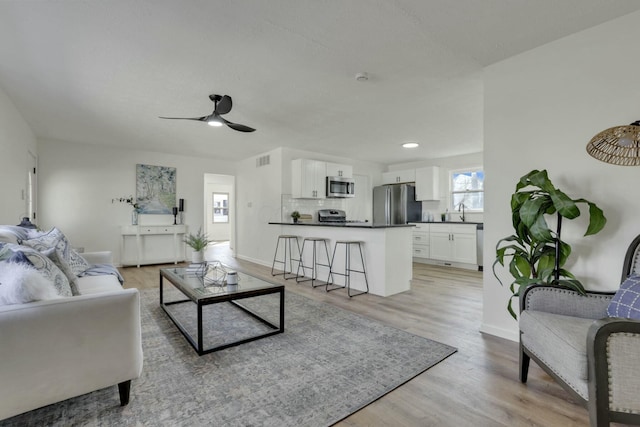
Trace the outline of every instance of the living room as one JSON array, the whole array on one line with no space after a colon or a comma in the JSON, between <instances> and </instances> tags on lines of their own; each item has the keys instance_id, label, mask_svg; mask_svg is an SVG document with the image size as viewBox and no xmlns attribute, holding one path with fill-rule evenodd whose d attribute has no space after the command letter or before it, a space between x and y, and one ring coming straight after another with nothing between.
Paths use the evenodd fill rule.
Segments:
<instances>
[{"instance_id":1,"label":"living room","mask_svg":"<svg viewBox=\"0 0 640 427\"><path fill-rule=\"evenodd\" d=\"M547 169L554 182L569 193L588 198L602 207L609 222L599 235L582 238L586 222L581 218L562 231L574 246L571 269L590 290L616 290L620 283L620 269L626 248L640 230L634 219L640 204L632 189L638 177L636 168L616 166L597 161L586 153L585 144L600 130L637 121L636 59L632 54L640 32L635 24L639 17L638 7L627 1L627 10L604 18L593 17L593 24L482 67L478 80L482 89L481 150L460 158L463 167L481 160L488 180L485 195L485 266L493 263L496 241L512 233L509 200L518 179L532 169ZM241 259L270 263L277 233L266 225L269 220L279 219L280 196L289 191L284 164L292 158L312 155L324 160L344 162L346 158L375 184L383 171L408 165L436 165L438 158L409 158L391 163L364 161L354 154L315 152L312 145L270 145L234 160L226 156L223 145L243 145L243 139L233 134L215 141L219 153L205 155L187 144L181 155L156 149L153 145L130 147L125 136L96 125L97 139L90 138L93 128L86 129L71 140L61 128L42 133L38 117L26 110L27 100L37 97L38 93L14 94L15 88L26 84L17 80L12 60L3 61L0 67L0 174L2 178L0 222L15 225L25 213L26 174L37 157L37 224L43 228L60 227L74 244L87 250L120 250L119 226L131 223L129 207L111 202L113 198L135 194L135 165L140 163L175 167L177 171L177 195L187 201L184 219L192 230L203 224L203 177L207 172L235 176L237 196L236 255ZM482 318L476 330L512 341L518 341L518 326L505 309L510 293L488 270L482 277ZM25 31L37 28L26 15L16 22L17 14L1 13L2 41L0 52L3 58L14 58L14 49L20 49L20 32L12 33L10 28L19 24ZM155 117L172 113L198 114L204 104L182 99L184 108L176 112L170 105L151 102L153 109L143 114ZM242 111L243 99L230 90L236 104L228 119L250 123L257 111L252 108ZM37 107L67 127L70 123L51 101ZM272 168L256 169L256 158L270 154ZM47 70L25 68L18 71L29 80ZM47 87L46 100L56 99L56 87ZM89 61L82 58L65 59L78 66ZM202 125L205 139L210 131L220 131ZM183 144L174 127L175 145ZM148 130L151 141L159 130ZM266 104L278 104L276 99L264 99ZM189 84L182 80L175 84L181 88ZM140 101L141 112L150 106ZM256 132L245 137L257 137L263 129ZM83 98L81 88L74 98ZM350 151L366 150L362 145ZM185 126L202 124L185 122ZM442 145L457 144L450 140Z\"/></svg>"}]
</instances>

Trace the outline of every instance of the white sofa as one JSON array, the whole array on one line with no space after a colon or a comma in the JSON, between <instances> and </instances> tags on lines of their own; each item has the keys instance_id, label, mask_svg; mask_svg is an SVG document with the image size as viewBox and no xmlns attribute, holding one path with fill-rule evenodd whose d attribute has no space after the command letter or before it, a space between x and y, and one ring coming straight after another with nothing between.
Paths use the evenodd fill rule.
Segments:
<instances>
[{"instance_id":1,"label":"white sofa","mask_svg":"<svg viewBox=\"0 0 640 427\"><path fill-rule=\"evenodd\" d=\"M118 385L121 405L128 404L131 381L140 375L143 361L140 318L140 297L137 289L123 289L117 277L113 275L79 277L77 284L80 295L26 303L0 306L0 419L4 419L44 406L110 386ZM81 254L91 264L103 264L112 263L111 252Z\"/></svg>"}]
</instances>

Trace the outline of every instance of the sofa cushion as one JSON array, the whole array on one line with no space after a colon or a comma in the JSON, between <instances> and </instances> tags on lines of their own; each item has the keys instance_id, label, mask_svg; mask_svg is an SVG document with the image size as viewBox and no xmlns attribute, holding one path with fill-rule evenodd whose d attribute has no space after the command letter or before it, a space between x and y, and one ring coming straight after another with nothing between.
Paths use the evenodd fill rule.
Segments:
<instances>
[{"instance_id":1,"label":"sofa cushion","mask_svg":"<svg viewBox=\"0 0 640 427\"><path fill-rule=\"evenodd\" d=\"M611 317L617 317L635 319L640 319L640 276L636 275L631 275L621 285L619 289L615 294L610 303L607 309L607 314Z\"/></svg>"},{"instance_id":2,"label":"sofa cushion","mask_svg":"<svg viewBox=\"0 0 640 427\"><path fill-rule=\"evenodd\" d=\"M0 263L0 305L21 304L35 301L52 299L60 297L57 292L52 283L35 269L27 264L4 261Z\"/></svg>"},{"instance_id":3,"label":"sofa cushion","mask_svg":"<svg viewBox=\"0 0 640 427\"><path fill-rule=\"evenodd\" d=\"M30 265L51 282L60 296L72 296L71 288L68 280L64 273L56 266L54 262L45 255L34 249L26 246L11 244L3 244L0 254L0 258L10 262L21 263Z\"/></svg>"},{"instance_id":4,"label":"sofa cushion","mask_svg":"<svg viewBox=\"0 0 640 427\"><path fill-rule=\"evenodd\" d=\"M92 294L103 292L122 290L122 287L116 276L112 275L97 275L95 276L85 276L78 278L78 287L81 295Z\"/></svg>"},{"instance_id":5,"label":"sofa cushion","mask_svg":"<svg viewBox=\"0 0 640 427\"><path fill-rule=\"evenodd\" d=\"M564 381L583 397L587 399L588 393L587 385L588 371L586 349L586 343L588 330L593 320L532 310L524 310L519 320L522 344Z\"/></svg>"},{"instance_id":6,"label":"sofa cushion","mask_svg":"<svg viewBox=\"0 0 640 427\"><path fill-rule=\"evenodd\" d=\"M22 244L29 246L40 251L45 251L53 247L57 248L62 254L66 262L70 265L71 269L76 276L91 266L73 249L64 235L60 230L54 227L48 232L31 235L29 239L22 240Z\"/></svg>"}]
</instances>

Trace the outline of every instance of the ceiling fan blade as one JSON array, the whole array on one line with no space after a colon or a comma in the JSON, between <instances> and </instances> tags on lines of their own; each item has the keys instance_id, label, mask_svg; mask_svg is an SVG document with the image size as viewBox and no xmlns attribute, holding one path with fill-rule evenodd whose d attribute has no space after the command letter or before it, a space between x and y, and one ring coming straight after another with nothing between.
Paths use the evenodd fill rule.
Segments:
<instances>
[{"instance_id":1,"label":"ceiling fan blade","mask_svg":"<svg viewBox=\"0 0 640 427\"><path fill-rule=\"evenodd\" d=\"M232 108L232 99L228 95L224 95L221 100L217 103L216 108L216 112L221 115L229 113Z\"/></svg>"},{"instance_id":2,"label":"ceiling fan blade","mask_svg":"<svg viewBox=\"0 0 640 427\"><path fill-rule=\"evenodd\" d=\"M237 131L246 132L251 132L255 131L255 129L241 124L237 124L229 122L226 122L227 125L231 128Z\"/></svg>"},{"instance_id":3,"label":"ceiling fan blade","mask_svg":"<svg viewBox=\"0 0 640 427\"><path fill-rule=\"evenodd\" d=\"M204 116L196 118L192 118L174 117L165 117L159 116L159 118L164 119L169 119L188 120L203 121L207 121L207 120L209 116Z\"/></svg>"}]
</instances>

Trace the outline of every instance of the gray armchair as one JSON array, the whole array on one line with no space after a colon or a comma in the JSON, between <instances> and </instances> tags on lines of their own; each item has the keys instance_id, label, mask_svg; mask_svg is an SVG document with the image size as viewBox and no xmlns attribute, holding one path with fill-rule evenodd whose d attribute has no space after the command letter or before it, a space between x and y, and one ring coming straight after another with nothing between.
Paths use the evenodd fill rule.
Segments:
<instances>
[{"instance_id":1,"label":"gray armchair","mask_svg":"<svg viewBox=\"0 0 640 427\"><path fill-rule=\"evenodd\" d=\"M526 383L530 358L534 361L568 391L573 398L588 409L591 426L607 426L612 422L640 424L640 321L620 318L607 317L607 308L614 293L589 292L585 297L572 290L557 287L533 285L520 294L520 381ZM640 235L630 245L625 258L622 275L622 282L633 273L640 274Z\"/></svg>"}]
</instances>

